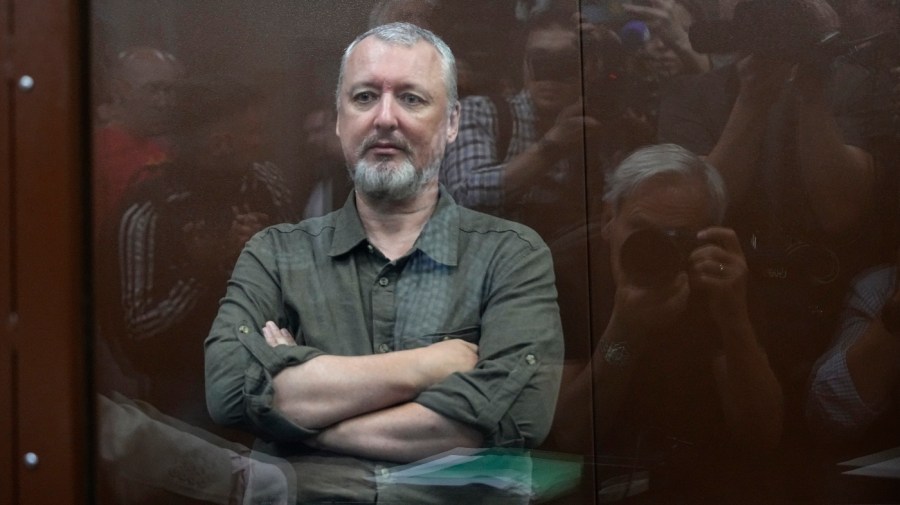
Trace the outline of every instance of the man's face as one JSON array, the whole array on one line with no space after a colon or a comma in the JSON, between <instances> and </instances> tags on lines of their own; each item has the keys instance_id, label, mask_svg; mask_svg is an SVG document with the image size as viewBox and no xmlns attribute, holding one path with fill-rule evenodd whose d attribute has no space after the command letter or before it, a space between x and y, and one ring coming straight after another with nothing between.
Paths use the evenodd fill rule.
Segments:
<instances>
[{"instance_id":1,"label":"man's face","mask_svg":"<svg viewBox=\"0 0 900 505\"><path fill-rule=\"evenodd\" d=\"M339 100L336 132L340 138L344 156L359 191L374 197L390 200L401 200L414 196L428 183L436 183L437 172L447 144L455 139L458 125L458 112L457 108L448 116L448 100L438 53L430 44L421 41L410 47L388 44L370 36L358 44L347 60Z\"/></svg>"},{"instance_id":2,"label":"man's face","mask_svg":"<svg viewBox=\"0 0 900 505\"><path fill-rule=\"evenodd\" d=\"M539 112L547 114L557 114L565 107L576 102L580 95L580 57L577 32L560 26L554 26L533 31L527 36L524 67L526 88L535 106Z\"/></svg>"},{"instance_id":3,"label":"man's face","mask_svg":"<svg viewBox=\"0 0 900 505\"><path fill-rule=\"evenodd\" d=\"M603 236L610 246L610 257L614 281L618 285L625 281L621 265L621 251L623 243L634 232L642 229L651 228L662 230L676 230L693 233L713 225L710 209L711 205L705 183L696 179L686 179L680 176L666 175L652 178L640 185L634 193L626 197L620 209L614 209L605 204L603 217L604 221L602 230Z\"/></svg>"},{"instance_id":4,"label":"man's face","mask_svg":"<svg viewBox=\"0 0 900 505\"><path fill-rule=\"evenodd\" d=\"M178 63L155 50L141 50L129 55L128 60L123 63L122 78L116 85L123 118L131 129L142 135L152 136L170 132L174 105L174 85L182 76L182 70Z\"/></svg>"}]
</instances>

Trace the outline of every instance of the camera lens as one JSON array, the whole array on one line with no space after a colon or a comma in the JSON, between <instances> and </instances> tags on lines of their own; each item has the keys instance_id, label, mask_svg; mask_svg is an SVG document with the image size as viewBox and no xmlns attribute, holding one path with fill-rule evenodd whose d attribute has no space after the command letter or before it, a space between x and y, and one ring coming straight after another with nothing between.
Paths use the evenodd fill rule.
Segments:
<instances>
[{"instance_id":1,"label":"camera lens","mask_svg":"<svg viewBox=\"0 0 900 505\"><path fill-rule=\"evenodd\" d=\"M622 269L630 282L640 286L649 287L664 285L672 281L678 273L684 269L684 256L675 240L660 230L650 229L641 229L628 236L622 246L619 259Z\"/></svg>"}]
</instances>

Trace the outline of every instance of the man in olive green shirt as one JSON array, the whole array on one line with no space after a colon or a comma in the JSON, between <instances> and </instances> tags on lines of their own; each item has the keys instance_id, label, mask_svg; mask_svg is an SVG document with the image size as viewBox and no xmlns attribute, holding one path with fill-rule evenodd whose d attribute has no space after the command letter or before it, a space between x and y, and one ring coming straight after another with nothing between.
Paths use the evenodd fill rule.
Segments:
<instances>
[{"instance_id":1,"label":"man in olive green shirt","mask_svg":"<svg viewBox=\"0 0 900 505\"><path fill-rule=\"evenodd\" d=\"M207 405L216 422L252 431L268 444L268 450L295 463L300 501L339 500L358 502L423 499L412 494L397 494L374 483L373 476L392 464L414 461L457 448L500 447L531 448L541 443L549 431L559 386L563 347L550 252L538 235L526 227L459 207L438 184L437 174L446 145L455 139L458 125L455 64L449 48L432 33L409 24L397 23L376 28L357 38L345 51L337 90L337 131L356 188L342 209L321 218L268 228L249 241L237 264L206 344Z\"/></svg>"}]
</instances>

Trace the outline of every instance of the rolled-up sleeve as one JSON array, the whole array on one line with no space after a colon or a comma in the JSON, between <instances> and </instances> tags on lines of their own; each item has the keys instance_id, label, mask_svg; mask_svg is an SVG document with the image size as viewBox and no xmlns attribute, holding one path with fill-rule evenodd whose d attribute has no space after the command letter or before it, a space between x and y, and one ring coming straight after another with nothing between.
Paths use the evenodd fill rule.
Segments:
<instances>
[{"instance_id":1,"label":"rolled-up sleeve","mask_svg":"<svg viewBox=\"0 0 900 505\"><path fill-rule=\"evenodd\" d=\"M847 352L868 329L891 294L893 288L891 280L894 276L894 269L886 268L873 271L859 278L847 299L836 337L831 347L819 360L813 370L810 382L810 392L807 402L807 416L814 432L824 437L836 437L851 439L860 436L888 408L887 404L867 404L859 395L847 365Z\"/></svg>"},{"instance_id":2,"label":"rolled-up sleeve","mask_svg":"<svg viewBox=\"0 0 900 505\"><path fill-rule=\"evenodd\" d=\"M549 431L560 384L563 343L552 262L548 248L541 243L524 251L495 270L483 311L479 350L480 360L475 369L465 373L456 373L420 394L415 401L449 418L478 429L485 436L485 445L507 447L535 447L545 439Z\"/></svg>"},{"instance_id":3,"label":"rolled-up sleeve","mask_svg":"<svg viewBox=\"0 0 900 505\"><path fill-rule=\"evenodd\" d=\"M317 349L303 345L269 347L260 331L266 321L272 320L281 327L288 327L289 319L281 299L282 288L278 271L278 261L271 243L271 233L262 232L249 242L239 257L217 315L205 343L205 371L207 407L212 417L219 424L246 429L265 439L281 441L301 440L318 432L298 426L280 414L273 406L274 391L272 378L285 368L301 364L323 353Z\"/></svg>"}]
</instances>

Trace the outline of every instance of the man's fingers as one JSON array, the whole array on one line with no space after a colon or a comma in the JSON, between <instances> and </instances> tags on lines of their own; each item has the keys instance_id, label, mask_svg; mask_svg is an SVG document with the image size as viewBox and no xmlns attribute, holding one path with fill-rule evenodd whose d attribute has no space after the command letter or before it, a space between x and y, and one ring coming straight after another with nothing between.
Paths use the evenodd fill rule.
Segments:
<instances>
[{"instance_id":1,"label":"man's fingers","mask_svg":"<svg viewBox=\"0 0 900 505\"><path fill-rule=\"evenodd\" d=\"M267 321L262 329L262 333L268 345L272 347L280 345L296 345L296 342L292 334L286 329L280 328L272 321Z\"/></svg>"},{"instance_id":2,"label":"man's fingers","mask_svg":"<svg viewBox=\"0 0 900 505\"><path fill-rule=\"evenodd\" d=\"M283 344L288 345L296 345L296 342L292 334L285 328L280 329L280 334L282 338Z\"/></svg>"},{"instance_id":3,"label":"man's fingers","mask_svg":"<svg viewBox=\"0 0 900 505\"><path fill-rule=\"evenodd\" d=\"M272 327L277 328L272 321L268 321L262 329L262 333L268 345L275 347L278 343L275 330L274 332Z\"/></svg>"}]
</instances>

